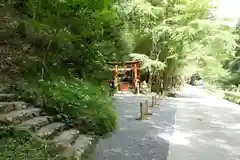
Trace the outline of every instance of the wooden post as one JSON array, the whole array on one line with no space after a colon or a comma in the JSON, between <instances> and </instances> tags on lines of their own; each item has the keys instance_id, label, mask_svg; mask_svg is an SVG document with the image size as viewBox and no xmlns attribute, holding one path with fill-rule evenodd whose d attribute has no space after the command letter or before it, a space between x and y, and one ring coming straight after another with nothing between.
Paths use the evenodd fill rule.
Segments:
<instances>
[{"instance_id":1,"label":"wooden post","mask_svg":"<svg viewBox=\"0 0 240 160\"><path fill-rule=\"evenodd\" d=\"M154 102L156 106L157 102L156 103L157 99L157 95L153 96L155 97L154 100L156 102Z\"/></svg>"},{"instance_id":2,"label":"wooden post","mask_svg":"<svg viewBox=\"0 0 240 160\"><path fill-rule=\"evenodd\" d=\"M145 105L146 105L145 108L146 109L145 112L146 115L152 115L152 113L149 113L148 106L149 108L148 104L148 100L146 100Z\"/></svg>"},{"instance_id":3,"label":"wooden post","mask_svg":"<svg viewBox=\"0 0 240 160\"><path fill-rule=\"evenodd\" d=\"M145 107L143 103L140 103L140 117L136 118L136 120L143 120L144 119L146 114L145 113Z\"/></svg>"},{"instance_id":4,"label":"wooden post","mask_svg":"<svg viewBox=\"0 0 240 160\"><path fill-rule=\"evenodd\" d=\"M145 103L145 113L148 114L148 100L146 100Z\"/></svg>"},{"instance_id":5,"label":"wooden post","mask_svg":"<svg viewBox=\"0 0 240 160\"><path fill-rule=\"evenodd\" d=\"M138 86L136 86L137 88L137 93L139 96L140 92L140 87L138 81L136 85Z\"/></svg>"},{"instance_id":6,"label":"wooden post","mask_svg":"<svg viewBox=\"0 0 240 160\"><path fill-rule=\"evenodd\" d=\"M155 101L154 96L152 96L152 107L154 107Z\"/></svg>"},{"instance_id":7,"label":"wooden post","mask_svg":"<svg viewBox=\"0 0 240 160\"><path fill-rule=\"evenodd\" d=\"M144 114L143 103L140 103L140 119L143 120L144 118Z\"/></svg>"}]
</instances>

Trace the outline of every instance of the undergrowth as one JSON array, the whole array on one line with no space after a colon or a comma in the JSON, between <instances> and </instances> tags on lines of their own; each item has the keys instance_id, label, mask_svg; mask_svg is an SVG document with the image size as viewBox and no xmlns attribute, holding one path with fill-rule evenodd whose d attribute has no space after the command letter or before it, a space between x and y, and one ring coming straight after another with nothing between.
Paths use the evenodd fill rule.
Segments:
<instances>
[{"instance_id":1,"label":"undergrowth","mask_svg":"<svg viewBox=\"0 0 240 160\"><path fill-rule=\"evenodd\" d=\"M56 155L59 154L55 152L53 148L48 145L47 143L38 141L37 139L33 137L28 133L24 131L9 130L5 130L1 129L0 134L0 160L51 160L57 160Z\"/></svg>"},{"instance_id":2,"label":"undergrowth","mask_svg":"<svg viewBox=\"0 0 240 160\"><path fill-rule=\"evenodd\" d=\"M235 103L240 104L240 92L225 92L224 98Z\"/></svg>"},{"instance_id":3,"label":"undergrowth","mask_svg":"<svg viewBox=\"0 0 240 160\"><path fill-rule=\"evenodd\" d=\"M8 71L8 75L13 75L18 83L16 88L17 92L23 99L40 105L47 112L53 115L60 114L63 121L73 124L80 128L82 132L89 132L101 135L113 131L116 127L116 114L113 109L111 100L105 88L101 85L106 78L105 74L104 64L111 59L114 52L120 51L122 47L117 43L120 41L119 30L121 26L121 22L115 9L107 5L112 5L113 1L98 0L90 1L49 1L43 0L35 2L30 0L22 1L8 1L0 2L1 12L3 25L0 27L5 36L3 38L3 47L10 43L14 42L17 48L21 48L18 52L12 51L15 58L18 54L21 57L13 65L19 76ZM104 75L102 78L100 74Z\"/></svg>"},{"instance_id":4,"label":"undergrowth","mask_svg":"<svg viewBox=\"0 0 240 160\"><path fill-rule=\"evenodd\" d=\"M205 86L205 87L213 92L217 95L225 99L235 103L238 104L240 104L240 91L239 87L233 86L225 87L224 85L224 87L220 85L206 83Z\"/></svg>"},{"instance_id":5,"label":"undergrowth","mask_svg":"<svg viewBox=\"0 0 240 160\"><path fill-rule=\"evenodd\" d=\"M105 87L100 85L96 85L86 81L72 77L65 78L60 76L57 78L56 76L53 81L39 80L37 81L26 79L20 82L18 86L18 91L21 96L26 99L36 102L42 106L40 107L44 107L45 111L53 115L60 114L63 120L74 125L79 128L83 132L89 132L102 135L112 131L116 128L116 120L117 116L112 106L111 100Z\"/></svg>"}]
</instances>

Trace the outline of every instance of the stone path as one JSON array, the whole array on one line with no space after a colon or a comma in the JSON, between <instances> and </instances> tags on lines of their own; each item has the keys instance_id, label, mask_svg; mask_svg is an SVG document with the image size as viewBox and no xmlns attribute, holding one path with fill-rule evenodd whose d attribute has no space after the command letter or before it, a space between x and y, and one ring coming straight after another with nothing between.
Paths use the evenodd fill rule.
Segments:
<instances>
[{"instance_id":1,"label":"stone path","mask_svg":"<svg viewBox=\"0 0 240 160\"><path fill-rule=\"evenodd\" d=\"M240 159L240 106L219 98L208 95L202 90L195 87L187 86L179 96L178 98L170 98L163 100L159 100L160 108L154 108L152 112L154 113L148 120L140 121L136 121L135 118L138 117L139 109L139 103L145 101L147 97L136 96L132 95L125 96L121 95L116 95L114 102L116 109L119 114L119 126L117 131L105 139L100 140L96 148L96 153L92 159L101 160L235 160Z\"/></svg>"},{"instance_id":2,"label":"stone path","mask_svg":"<svg viewBox=\"0 0 240 160\"><path fill-rule=\"evenodd\" d=\"M17 97L13 94L5 93L6 91L0 88L0 129L6 129L14 127L15 129L20 130L26 131L30 133L35 136L38 136L38 139L41 140L48 141L54 149L57 149L60 153L53 158L59 159L64 157L68 158L72 156L76 156L77 158L81 158L85 156L85 153L87 153L95 143L96 138L95 136L85 135L81 133L78 129L71 126L66 123L60 121L59 116L49 116L40 108L26 103L21 101L16 101ZM6 146L0 146L4 148Z\"/></svg>"}]
</instances>

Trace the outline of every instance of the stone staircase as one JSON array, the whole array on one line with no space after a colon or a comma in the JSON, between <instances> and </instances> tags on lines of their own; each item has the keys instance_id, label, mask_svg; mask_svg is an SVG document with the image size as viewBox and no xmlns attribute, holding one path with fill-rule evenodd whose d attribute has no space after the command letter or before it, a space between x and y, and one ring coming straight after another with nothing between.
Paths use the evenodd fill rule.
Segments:
<instances>
[{"instance_id":1,"label":"stone staircase","mask_svg":"<svg viewBox=\"0 0 240 160\"><path fill-rule=\"evenodd\" d=\"M76 159L81 159L92 147L95 143L96 137L82 134L76 129L71 127L64 123L59 121L56 117L52 116L49 116L45 113L39 108L21 101L14 101L17 99L14 94L4 93L4 90L0 90L0 128L8 127L21 130L25 130L38 137L41 139L46 140L52 144L57 148L61 148L60 153L61 153L60 158L68 158L74 156L78 158Z\"/></svg>"}]
</instances>

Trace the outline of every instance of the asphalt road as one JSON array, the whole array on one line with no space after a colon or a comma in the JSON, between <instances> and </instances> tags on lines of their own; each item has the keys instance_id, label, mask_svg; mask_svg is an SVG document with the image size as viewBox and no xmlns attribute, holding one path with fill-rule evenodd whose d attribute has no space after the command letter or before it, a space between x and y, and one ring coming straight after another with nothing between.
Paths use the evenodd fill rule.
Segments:
<instances>
[{"instance_id":1,"label":"asphalt road","mask_svg":"<svg viewBox=\"0 0 240 160\"><path fill-rule=\"evenodd\" d=\"M119 115L119 121L118 130L110 136L105 139L100 140L96 148L94 155L91 159L102 160L235 160L240 159L240 106L217 97L211 96L202 90L196 87L187 86L179 95L177 98L168 98L164 100L158 100L159 108L154 108L152 111L153 115L149 116L149 120L139 121L134 119L139 116L139 103L145 101L148 97L129 95L116 95L114 99L114 104Z\"/></svg>"}]
</instances>

